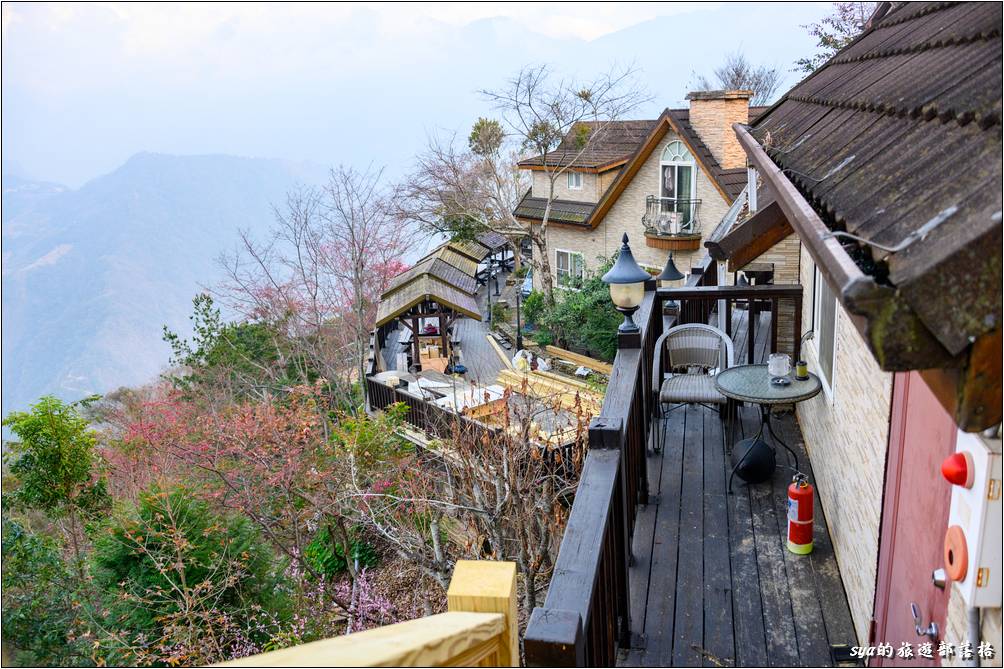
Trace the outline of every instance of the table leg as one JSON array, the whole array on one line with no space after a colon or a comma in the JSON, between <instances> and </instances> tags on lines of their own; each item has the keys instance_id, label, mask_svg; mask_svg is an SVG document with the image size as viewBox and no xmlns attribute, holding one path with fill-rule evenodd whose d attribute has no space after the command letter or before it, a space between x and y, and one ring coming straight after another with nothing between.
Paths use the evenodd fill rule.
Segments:
<instances>
[{"instance_id":1,"label":"table leg","mask_svg":"<svg viewBox=\"0 0 1004 669\"><path fill-rule=\"evenodd\" d=\"M794 461L795 470L798 471L798 457L794 450L789 446L774 432L770 419L772 415L772 411L770 406L766 406L765 409L764 421L772 438L786 449Z\"/></svg>"}]
</instances>

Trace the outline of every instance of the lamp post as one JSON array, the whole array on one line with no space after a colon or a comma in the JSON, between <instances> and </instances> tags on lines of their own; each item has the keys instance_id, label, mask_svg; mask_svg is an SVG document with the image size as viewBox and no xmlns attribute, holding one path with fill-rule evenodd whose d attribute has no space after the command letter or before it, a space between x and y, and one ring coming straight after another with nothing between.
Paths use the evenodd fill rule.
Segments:
<instances>
[{"instance_id":1,"label":"lamp post","mask_svg":"<svg viewBox=\"0 0 1004 669\"><path fill-rule=\"evenodd\" d=\"M609 285L611 297L616 309L624 315L624 320L617 330L621 333L634 333L639 332L639 328L631 316L636 312L644 297L645 282L651 278L650 274L639 267L634 258L628 242L628 236L625 232L622 238L622 245L617 260L611 269L602 277L602 281Z\"/></svg>"},{"instance_id":2,"label":"lamp post","mask_svg":"<svg viewBox=\"0 0 1004 669\"><path fill-rule=\"evenodd\" d=\"M667 288L671 287L671 283L678 281L686 277L675 265L672 252L670 252L665 265L661 273L655 277L660 287ZM680 306L678 302L674 300L668 300L665 305L669 309L678 311Z\"/></svg>"}]
</instances>

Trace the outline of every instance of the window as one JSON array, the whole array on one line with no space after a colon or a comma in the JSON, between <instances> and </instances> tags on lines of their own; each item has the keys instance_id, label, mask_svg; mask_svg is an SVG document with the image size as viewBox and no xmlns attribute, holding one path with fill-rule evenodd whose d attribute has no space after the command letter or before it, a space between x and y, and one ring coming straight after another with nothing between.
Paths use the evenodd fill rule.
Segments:
<instances>
[{"instance_id":1,"label":"window","mask_svg":"<svg viewBox=\"0 0 1004 669\"><path fill-rule=\"evenodd\" d=\"M567 185L569 189L574 190L582 190L582 173L569 171L565 174L567 174Z\"/></svg>"},{"instance_id":2,"label":"window","mask_svg":"<svg viewBox=\"0 0 1004 669\"><path fill-rule=\"evenodd\" d=\"M814 275L814 329L817 353L819 375L828 389L832 389L834 368L835 346L836 298L828 283L816 267Z\"/></svg>"},{"instance_id":3,"label":"window","mask_svg":"<svg viewBox=\"0 0 1004 669\"><path fill-rule=\"evenodd\" d=\"M561 250L556 250L556 271L559 286L564 287L577 289L581 287L584 274L584 263L582 254L574 252Z\"/></svg>"},{"instance_id":4,"label":"window","mask_svg":"<svg viewBox=\"0 0 1004 669\"><path fill-rule=\"evenodd\" d=\"M668 213L678 213L680 217L680 222L684 227L691 221L693 209L695 167L693 157L682 141L675 140L668 143L662 154L660 169L660 195L663 205L661 209Z\"/></svg>"}]
</instances>

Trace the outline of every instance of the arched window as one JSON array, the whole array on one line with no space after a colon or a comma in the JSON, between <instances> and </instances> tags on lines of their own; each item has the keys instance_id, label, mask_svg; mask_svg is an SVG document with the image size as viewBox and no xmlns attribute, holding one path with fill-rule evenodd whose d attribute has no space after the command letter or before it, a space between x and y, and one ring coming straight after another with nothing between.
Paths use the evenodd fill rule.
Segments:
<instances>
[{"instance_id":1,"label":"arched window","mask_svg":"<svg viewBox=\"0 0 1004 669\"><path fill-rule=\"evenodd\" d=\"M695 185L696 169L693 157L684 142L676 139L668 142L662 153L660 168L660 212L673 214L684 230L688 227L693 219L695 208Z\"/></svg>"},{"instance_id":2,"label":"arched window","mask_svg":"<svg viewBox=\"0 0 1004 669\"><path fill-rule=\"evenodd\" d=\"M686 146L681 140L675 140L668 143L663 152L662 158L662 162L666 163L671 162L676 162L693 163L693 158Z\"/></svg>"}]
</instances>

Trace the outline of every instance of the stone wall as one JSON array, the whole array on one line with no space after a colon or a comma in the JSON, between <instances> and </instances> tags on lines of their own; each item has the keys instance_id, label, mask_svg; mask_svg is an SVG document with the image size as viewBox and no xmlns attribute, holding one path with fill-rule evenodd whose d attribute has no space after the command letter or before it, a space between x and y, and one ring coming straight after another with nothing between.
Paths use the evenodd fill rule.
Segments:
<instances>
[{"instance_id":1,"label":"stone wall","mask_svg":"<svg viewBox=\"0 0 1004 669\"><path fill-rule=\"evenodd\" d=\"M746 167L746 156L731 126L735 123L748 124L750 91L703 91L689 93L690 107L689 117L691 124L710 150L723 169Z\"/></svg>"},{"instance_id":2,"label":"stone wall","mask_svg":"<svg viewBox=\"0 0 1004 669\"><path fill-rule=\"evenodd\" d=\"M847 595L859 643L866 644L873 609L878 553L880 523L888 440L893 375L880 369L848 315L838 302L836 313L836 342L832 386L811 400L797 404L797 416L812 463L817 488L821 499ZM800 281L804 287L803 306L803 329L808 330L812 324L814 263L803 246L800 255ZM808 362L810 371L818 371L817 342L808 340L803 347L803 356Z\"/></svg>"}]
</instances>

